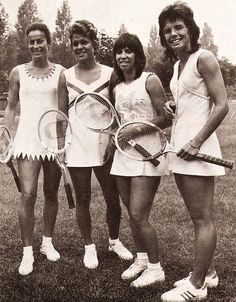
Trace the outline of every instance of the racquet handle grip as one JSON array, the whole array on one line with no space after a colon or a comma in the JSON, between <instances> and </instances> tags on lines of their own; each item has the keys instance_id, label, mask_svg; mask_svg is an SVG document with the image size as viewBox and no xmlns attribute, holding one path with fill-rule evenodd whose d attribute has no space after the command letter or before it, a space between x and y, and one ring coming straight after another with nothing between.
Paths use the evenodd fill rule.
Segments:
<instances>
[{"instance_id":1,"label":"racquet handle grip","mask_svg":"<svg viewBox=\"0 0 236 302\"><path fill-rule=\"evenodd\" d=\"M231 169L233 169L234 163L234 161L230 160L223 159L212 156L199 153L195 155L195 157L202 160L203 161L214 164L225 167Z\"/></svg>"},{"instance_id":2,"label":"racquet handle grip","mask_svg":"<svg viewBox=\"0 0 236 302\"><path fill-rule=\"evenodd\" d=\"M14 180L16 184L18 191L19 192L21 192L21 187L20 183L19 178L13 164L11 160L7 162L8 167L11 169L12 174L14 178Z\"/></svg>"},{"instance_id":3,"label":"racquet handle grip","mask_svg":"<svg viewBox=\"0 0 236 302\"><path fill-rule=\"evenodd\" d=\"M65 183L64 186L68 202L69 208L70 209L76 208L75 207L74 199L73 197L71 187L69 183Z\"/></svg>"},{"instance_id":4,"label":"racquet handle grip","mask_svg":"<svg viewBox=\"0 0 236 302\"><path fill-rule=\"evenodd\" d=\"M145 149L140 145L136 143L133 147L133 148L145 158L151 157L151 154ZM155 166L157 167L160 163L160 161L156 159L150 159L149 161Z\"/></svg>"}]
</instances>

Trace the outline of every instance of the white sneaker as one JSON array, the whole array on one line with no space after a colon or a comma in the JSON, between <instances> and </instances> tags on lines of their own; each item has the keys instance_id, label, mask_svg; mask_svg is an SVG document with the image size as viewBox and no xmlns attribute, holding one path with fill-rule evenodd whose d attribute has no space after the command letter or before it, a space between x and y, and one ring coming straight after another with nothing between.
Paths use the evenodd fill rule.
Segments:
<instances>
[{"instance_id":1,"label":"white sneaker","mask_svg":"<svg viewBox=\"0 0 236 302\"><path fill-rule=\"evenodd\" d=\"M219 280L218 276L217 275L216 270L212 275L208 276L206 276L205 281L206 286L210 288L213 288L218 286ZM188 277L186 277L174 283L174 287L178 287L182 285L187 280L189 280L192 273L193 272L190 272Z\"/></svg>"},{"instance_id":2,"label":"white sneaker","mask_svg":"<svg viewBox=\"0 0 236 302\"><path fill-rule=\"evenodd\" d=\"M83 260L85 267L90 268L88 269L93 269L97 268L98 264L97 252L94 244L94 248L88 248L88 250L85 246L85 254Z\"/></svg>"},{"instance_id":3,"label":"white sneaker","mask_svg":"<svg viewBox=\"0 0 236 302\"><path fill-rule=\"evenodd\" d=\"M180 302L193 301L197 301L202 300L207 298L207 286L204 284L202 288L198 289L195 288L189 280L186 280L182 285L162 294L161 299L161 301L168 302Z\"/></svg>"},{"instance_id":4,"label":"white sneaker","mask_svg":"<svg viewBox=\"0 0 236 302\"><path fill-rule=\"evenodd\" d=\"M122 273L121 277L123 280L127 280L135 278L142 272L147 269L148 264L148 260L144 261L145 260L141 260L137 258L136 258L133 264L126 270Z\"/></svg>"},{"instance_id":5,"label":"white sneaker","mask_svg":"<svg viewBox=\"0 0 236 302\"><path fill-rule=\"evenodd\" d=\"M19 274L23 275L27 275L31 273L33 270L34 256L32 255L23 255L20 266L19 266L18 270Z\"/></svg>"},{"instance_id":6,"label":"white sneaker","mask_svg":"<svg viewBox=\"0 0 236 302\"><path fill-rule=\"evenodd\" d=\"M155 269L149 268L145 269L139 277L131 283L131 286L136 287L134 288L145 287L154 284L158 282L162 282L165 281L165 275L164 271L162 267L158 268L160 269Z\"/></svg>"},{"instance_id":7,"label":"white sneaker","mask_svg":"<svg viewBox=\"0 0 236 302\"><path fill-rule=\"evenodd\" d=\"M50 261L56 262L57 261L60 259L60 255L55 249L52 243L50 242L51 243L43 244L41 245L40 252L45 255L46 255L47 259Z\"/></svg>"},{"instance_id":8,"label":"white sneaker","mask_svg":"<svg viewBox=\"0 0 236 302\"><path fill-rule=\"evenodd\" d=\"M120 258L124 260L131 260L133 259L133 255L132 254L122 243L123 242L118 241L117 243L113 244L109 243L109 251L112 252L116 253L119 257Z\"/></svg>"}]
</instances>

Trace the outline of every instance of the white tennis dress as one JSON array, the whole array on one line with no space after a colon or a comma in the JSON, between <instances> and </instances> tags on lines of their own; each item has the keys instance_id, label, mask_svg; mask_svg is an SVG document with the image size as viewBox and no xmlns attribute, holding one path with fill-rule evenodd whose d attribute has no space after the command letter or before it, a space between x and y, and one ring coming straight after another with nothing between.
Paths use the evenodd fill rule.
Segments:
<instances>
[{"instance_id":1,"label":"white tennis dress","mask_svg":"<svg viewBox=\"0 0 236 302\"><path fill-rule=\"evenodd\" d=\"M14 141L14 157L17 158L20 156L39 160L40 156L44 160L45 158L52 159L52 154L44 149L39 140L38 135L38 123L43 113L48 110L54 109L58 109L58 102L57 87L60 74L63 68L61 65L55 64L54 65L50 74L46 76L37 77L30 74L25 63L16 67L18 68L20 83L19 87L20 113L20 118L19 123Z\"/></svg>"},{"instance_id":2,"label":"white tennis dress","mask_svg":"<svg viewBox=\"0 0 236 302\"><path fill-rule=\"evenodd\" d=\"M120 116L122 124L127 122L136 121L150 121L156 116L156 112L152 104L152 102L146 89L146 81L148 77L152 74L150 73L143 72L140 77L129 84L122 82L116 86L116 102L115 106ZM151 162L144 162L131 159L127 157L118 150L115 150L114 158L111 170L111 174L123 176L160 176L166 174L168 174L167 169L167 165L165 157L161 156L158 160L160 161L160 165L156 168Z\"/></svg>"},{"instance_id":3,"label":"white tennis dress","mask_svg":"<svg viewBox=\"0 0 236 302\"><path fill-rule=\"evenodd\" d=\"M197 62L200 55L207 50L200 49L194 53L191 54L178 80L178 75L179 61L175 63L173 76L170 83L170 87L176 103L176 117L173 123L171 138L171 142L174 146L174 150L178 151L196 135L202 128L206 122L212 110L214 104L210 99L206 86L202 77L199 73L197 67ZM223 167L197 160L186 161L178 157L174 153L169 155L169 168L175 173L190 175L210 176L225 175L225 170ZM222 157L218 140L215 131L202 145L198 153L208 154L213 156Z\"/></svg>"},{"instance_id":4,"label":"white tennis dress","mask_svg":"<svg viewBox=\"0 0 236 302\"><path fill-rule=\"evenodd\" d=\"M74 104L75 99L82 93L87 92L93 92L95 91L107 97L108 97L108 89L110 77L112 72L112 68L101 64L101 74L100 78L89 85L83 82L76 78L75 70L74 66L64 71L69 98L69 117L72 127L73 134L73 138L72 143L66 154L67 162L68 167L88 167L99 166L103 165L104 160L103 160L105 151L109 141L109 136L105 134L96 133L88 129L79 123L79 121L75 113Z\"/></svg>"}]
</instances>

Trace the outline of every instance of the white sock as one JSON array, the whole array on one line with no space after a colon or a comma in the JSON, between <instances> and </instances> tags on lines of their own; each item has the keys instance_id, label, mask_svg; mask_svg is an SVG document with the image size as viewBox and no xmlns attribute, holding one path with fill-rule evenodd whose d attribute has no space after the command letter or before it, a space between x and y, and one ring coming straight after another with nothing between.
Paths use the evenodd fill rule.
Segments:
<instances>
[{"instance_id":1,"label":"white sock","mask_svg":"<svg viewBox=\"0 0 236 302\"><path fill-rule=\"evenodd\" d=\"M110 239L109 237L109 242L111 245L115 245L115 244L120 242L119 238L115 239Z\"/></svg>"},{"instance_id":2,"label":"white sock","mask_svg":"<svg viewBox=\"0 0 236 302\"><path fill-rule=\"evenodd\" d=\"M23 247L23 255L24 255L28 257L29 256L33 256L33 250L32 246L25 246L27 247Z\"/></svg>"},{"instance_id":3,"label":"white sock","mask_svg":"<svg viewBox=\"0 0 236 302\"><path fill-rule=\"evenodd\" d=\"M145 264L145 266L148 262L148 258L147 253L139 253L138 251L137 255L138 263Z\"/></svg>"},{"instance_id":4,"label":"white sock","mask_svg":"<svg viewBox=\"0 0 236 302\"><path fill-rule=\"evenodd\" d=\"M137 259L142 260L146 260L147 261L148 260L148 256L146 252L137 252Z\"/></svg>"},{"instance_id":5,"label":"white sock","mask_svg":"<svg viewBox=\"0 0 236 302\"><path fill-rule=\"evenodd\" d=\"M47 237L43 236L42 243L42 245L46 245L52 243L52 237Z\"/></svg>"},{"instance_id":6,"label":"white sock","mask_svg":"<svg viewBox=\"0 0 236 302\"><path fill-rule=\"evenodd\" d=\"M85 245L85 251L92 250L96 250L96 247L94 243L93 244Z\"/></svg>"},{"instance_id":7,"label":"white sock","mask_svg":"<svg viewBox=\"0 0 236 302\"><path fill-rule=\"evenodd\" d=\"M148 260L148 269L160 269L161 267L160 262L156 263L150 263Z\"/></svg>"}]
</instances>

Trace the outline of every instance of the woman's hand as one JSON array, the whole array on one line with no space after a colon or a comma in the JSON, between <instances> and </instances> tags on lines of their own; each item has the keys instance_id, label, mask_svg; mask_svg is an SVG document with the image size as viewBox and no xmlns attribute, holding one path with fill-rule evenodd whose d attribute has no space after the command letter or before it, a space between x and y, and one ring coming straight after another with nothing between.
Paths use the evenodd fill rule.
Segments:
<instances>
[{"instance_id":1,"label":"woman's hand","mask_svg":"<svg viewBox=\"0 0 236 302\"><path fill-rule=\"evenodd\" d=\"M167 101L164 105L163 107L166 118L171 119L171 120L175 118L175 114L176 104L174 101Z\"/></svg>"},{"instance_id":2,"label":"woman's hand","mask_svg":"<svg viewBox=\"0 0 236 302\"><path fill-rule=\"evenodd\" d=\"M112 158L113 158L116 147L114 142L114 138L115 137L111 136L103 157L103 164L104 164L110 160Z\"/></svg>"},{"instance_id":3,"label":"woman's hand","mask_svg":"<svg viewBox=\"0 0 236 302\"><path fill-rule=\"evenodd\" d=\"M200 148L200 144L195 143L192 139L190 142L185 145L178 151L177 156L185 160L190 160L194 159L196 154L198 154Z\"/></svg>"}]
</instances>

